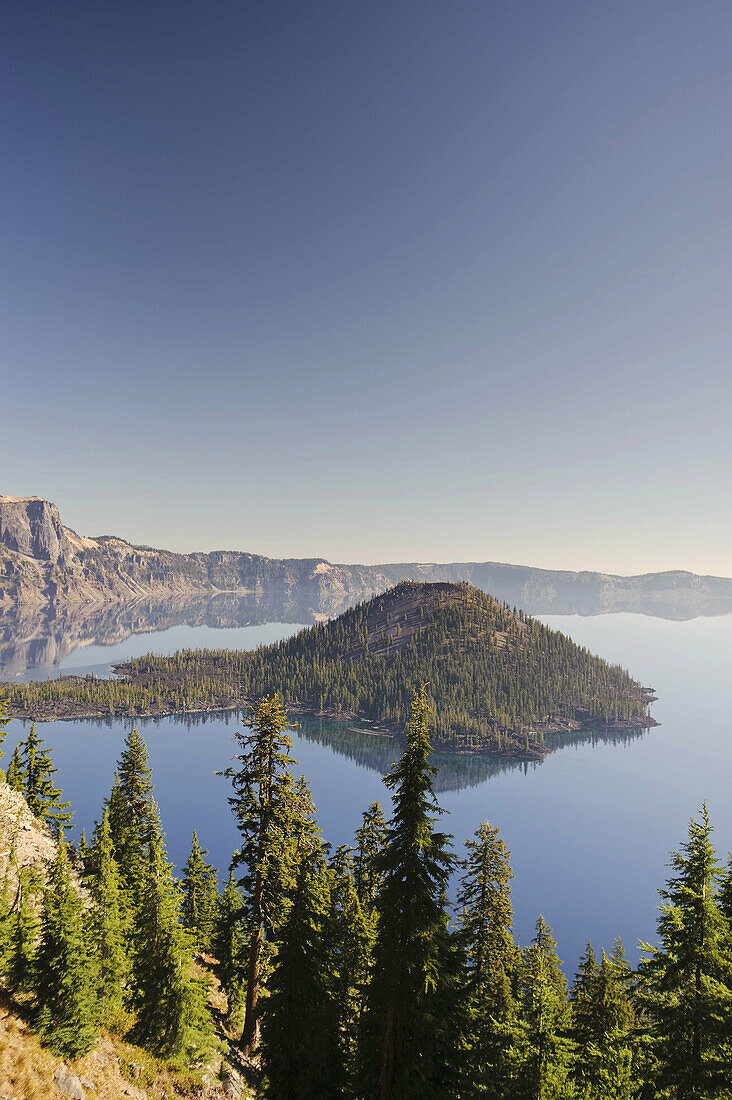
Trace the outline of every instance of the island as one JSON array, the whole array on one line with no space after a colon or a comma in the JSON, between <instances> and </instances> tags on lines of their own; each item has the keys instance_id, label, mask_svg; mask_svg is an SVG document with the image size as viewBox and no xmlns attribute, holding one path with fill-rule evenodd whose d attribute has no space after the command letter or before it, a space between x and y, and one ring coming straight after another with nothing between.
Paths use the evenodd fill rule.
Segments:
<instances>
[{"instance_id":1,"label":"island","mask_svg":"<svg viewBox=\"0 0 732 1100\"><path fill-rule=\"evenodd\" d=\"M657 724L648 712L655 695L620 667L607 662L574 643L570 638L466 583L425 583L406 581L326 622L304 629L288 640L251 651L225 650L184 650L169 656L146 655L116 667L117 678L66 676L39 682L3 685L11 716L35 720L107 716L152 716L243 708L262 695L281 692L292 714L318 715L355 723L358 730L399 737L408 719L412 690L424 682L435 703L434 746L441 752L494 754L541 760L548 751L546 735L606 727L644 729Z\"/></svg>"}]
</instances>

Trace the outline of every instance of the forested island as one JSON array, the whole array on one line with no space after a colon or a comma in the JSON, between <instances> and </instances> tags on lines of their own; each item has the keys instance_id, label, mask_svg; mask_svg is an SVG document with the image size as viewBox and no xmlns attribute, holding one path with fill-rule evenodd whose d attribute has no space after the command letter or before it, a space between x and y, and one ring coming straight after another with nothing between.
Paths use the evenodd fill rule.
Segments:
<instances>
[{"instance_id":1,"label":"forested island","mask_svg":"<svg viewBox=\"0 0 732 1100\"><path fill-rule=\"evenodd\" d=\"M107 715L146 716L240 708L284 686L289 710L359 722L359 729L396 735L408 720L413 683L427 683L440 706L433 739L437 750L451 752L487 752L539 760L547 751L545 734L598 727L646 728L656 724L647 711L654 695L619 666L607 663L562 634L468 584L403 582L388 592L352 608L330 622L316 624L285 641L251 651L185 650L169 656L147 655L118 666L119 679L68 676L36 683L4 685L11 716L39 720Z\"/></svg>"}]
</instances>

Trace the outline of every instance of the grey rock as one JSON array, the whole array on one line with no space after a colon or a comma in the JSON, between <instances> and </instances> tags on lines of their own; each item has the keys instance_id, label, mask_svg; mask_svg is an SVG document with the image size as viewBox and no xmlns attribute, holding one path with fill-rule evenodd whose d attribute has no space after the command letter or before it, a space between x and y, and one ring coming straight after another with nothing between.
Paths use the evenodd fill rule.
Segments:
<instances>
[{"instance_id":1,"label":"grey rock","mask_svg":"<svg viewBox=\"0 0 732 1100\"><path fill-rule=\"evenodd\" d=\"M85 1100L84 1094L80 1080L77 1076L70 1074L63 1064L54 1072L53 1079L57 1088L62 1094L74 1100Z\"/></svg>"}]
</instances>

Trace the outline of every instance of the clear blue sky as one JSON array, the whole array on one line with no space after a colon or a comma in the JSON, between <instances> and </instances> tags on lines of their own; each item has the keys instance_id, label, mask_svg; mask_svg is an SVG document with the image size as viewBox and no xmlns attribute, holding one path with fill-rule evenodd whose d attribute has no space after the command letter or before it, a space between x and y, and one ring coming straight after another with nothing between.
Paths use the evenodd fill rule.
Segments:
<instances>
[{"instance_id":1,"label":"clear blue sky","mask_svg":"<svg viewBox=\"0 0 732 1100\"><path fill-rule=\"evenodd\" d=\"M280 556L323 555L334 560L497 560L624 572L680 567L732 575L731 441L732 3L722 2L455 0L244 2L23 2L2 5L0 360L3 458L0 492L38 494L57 502L67 523L86 534L116 532L135 541L183 549L232 547Z\"/></svg>"}]
</instances>

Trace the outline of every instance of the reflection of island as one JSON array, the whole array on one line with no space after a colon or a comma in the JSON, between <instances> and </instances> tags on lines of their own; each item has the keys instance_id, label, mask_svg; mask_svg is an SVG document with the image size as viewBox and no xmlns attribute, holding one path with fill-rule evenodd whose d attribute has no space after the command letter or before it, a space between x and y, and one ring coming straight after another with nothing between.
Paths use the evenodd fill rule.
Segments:
<instances>
[{"instance_id":1,"label":"reflection of island","mask_svg":"<svg viewBox=\"0 0 732 1100\"><path fill-rule=\"evenodd\" d=\"M348 724L314 718L302 718L299 734L307 740L322 744L360 764L383 775L387 774L400 753L400 743L392 738L359 733ZM507 757L481 754L463 754L457 755L436 753L431 760L438 770L434 786L437 792L455 791L477 786L503 772L519 770L525 773L541 765L542 761L530 761ZM627 744L643 737L649 732L645 729L596 729L571 733L546 735L545 741L550 751L581 744Z\"/></svg>"},{"instance_id":2,"label":"reflection of island","mask_svg":"<svg viewBox=\"0 0 732 1100\"><path fill-rule=\"evenodd\" d=\"M259 625L271 622L306 624L342 613L357 600L345 593L323 605L314 606L312 589L264 587L247 594L221 594L79 603L62 602L39 607L28 604L3 609L0 620L0 678L10 678L30 668L54 669L76 649L89 645L114 645L135 634L156 632L179 626L225 628ZM572 573L564 586L532 586L526 580L513 582L508 575L494 574L479 579L478 587L532 615L565 614L594 615L622 611L671 619L688 619L703 615L718 615L732 613L732 599L700 593L694 600L686 589L675 602L668 589L658 590L641 588L612 595L594 585L580 583Z\"/></svg>"},{"instance_id":3,"label":"reflection of island","mask_svg":"<svg viewBox=\"0 0 732 1100\"><path fill-rule=\"evenodd\" d=\"M401 753L400 742L394 738L360 733L354 730L351 723L301 716L296 736L321 745L380 775L386 775ZM541 765L541 761L530 761L487 755L465 754L460 755L434 754L432 760L438 771L434 785L437 792L450 792L477 786L504 772L519 770L525 773ZM648 731L641 729L597 729L582 732L548 735L546 741L552 752L575 745L627 744L645 737ZM148 724L162 721L182 724L190 729L213 721L236 725L240 722L240 712L229 711L221 713L203 713L172 716L164 719L136 719L136 724L142 728ZM116 719L94 719L97 723L113 725ZM292 753L297 759L297 744Z\"/></svg>"}]
</instances>

